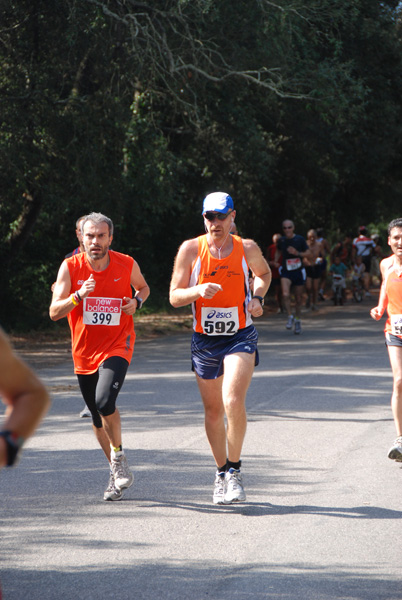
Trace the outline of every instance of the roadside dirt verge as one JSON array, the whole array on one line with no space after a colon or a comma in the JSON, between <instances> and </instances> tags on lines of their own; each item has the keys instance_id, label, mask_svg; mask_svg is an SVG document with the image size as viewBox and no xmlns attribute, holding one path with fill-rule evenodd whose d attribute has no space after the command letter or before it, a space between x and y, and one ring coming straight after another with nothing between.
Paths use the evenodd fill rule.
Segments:
<instances>
[{"instance_id":1,"label":"roadside dirt verge","mask_svg":"<svg viewBox=\"0 0 402 600\"><path fill-rule=\"evenodd\" d=\"M66 321L56 326L54 330L16 335L10 335L11 342L18 353L24 359L34 368L55 365L65 361L67 357L71 359L71 346L69 329ZM172 313L161 313L149 315L139 315L135 317L135 327L138 341L154 339L161 336L184 332L192 333L192 315L190 310L179 309ZM320 303L318 313L310 313L310 318L330 312L333 306L332 302L329 298L324 302ZM264 307L264 317L277 313L277 308L275 302L272 298L268 298ZM378 290L375 290L370 305L374 306L377 299ZM354 302L348 297L347 305Z\"/></svg>"},{"instance_id":2,"label":"roadside dirt verge","mask_svg":"<svg viewBox=\"0 0 402 600\"><path fill-rule=\"evenodd\" d=\"M71 357L71 345L69 328L66 322L64 326L58 326L56 331L37 332L22 334L13 334L9 336L15 351L34 368L55 365L65 361L67 357ZM153 339L160 336L186 331L190 332L192 327L192 313L178 314L162 314L142 315L135 318L135 328L138 340L144 340Z\"/></svg>"}]
</instances>

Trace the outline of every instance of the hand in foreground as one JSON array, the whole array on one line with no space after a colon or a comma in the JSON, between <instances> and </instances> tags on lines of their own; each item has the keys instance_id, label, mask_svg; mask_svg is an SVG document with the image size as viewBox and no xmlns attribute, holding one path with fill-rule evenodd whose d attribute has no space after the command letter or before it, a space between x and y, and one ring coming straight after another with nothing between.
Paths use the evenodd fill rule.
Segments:
<instances>
[{"instance_id":1,"label":"hand in foreground","mask_svg":"<svg viewBox=\"0 0 402 600\"><path fill-rule=\"evenodd\" d=\"M96 284L96 282L93 276L93 274L91 274L89 278L84 282L78 293L82 299L87 297L90 293L94 291Z\"/></svg>"},{"instance_id":2,"label":"hand in foreground","mask_svg":"<svg viewBox=\"0 0 402 600\"><path fill-rule=\"evenodd\" d=\"M199 286L199 290L200 296L206 299L210 299L214 297L217 292L222 291L222 287L220 284L210 283L206 283Z\"/></svg>"},{"instance_id":3,"label":"hand in foreground","mask_svg":"<svg viewBox=\"0 0 402 600\"><path fill-rule=\"evenodd\" d=\"M138 304L136 299L134 298L124 297L122 301L126 303L122 305L122 312L123 312L128 315L132 315L135 314Z\"/></svg>"}]
</instances>

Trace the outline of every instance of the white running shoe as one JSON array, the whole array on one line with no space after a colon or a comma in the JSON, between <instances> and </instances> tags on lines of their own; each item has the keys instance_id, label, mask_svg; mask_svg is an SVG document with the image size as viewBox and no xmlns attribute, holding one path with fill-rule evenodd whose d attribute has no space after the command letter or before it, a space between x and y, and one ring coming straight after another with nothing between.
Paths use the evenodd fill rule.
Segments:
<instances>
[{"instance_id":1,"label":"white running shoe","mask_svg":"<svg viewBox=\"0 0 402 600\"><path fill-rule=\"evenodd\" d=\"M217 470L215 477L213 495L213 503L218 505L225 504L224 495L225 497L225 472L218 472Z\"/></svg>"},{"instance_id":2,"label":"white running shoe","mask_svg":"<svg viewBox=\"0 0 402 600\"><path fill-rule=\"evenodd\" d=\"M133 484L134 480L134 475L130 470L127 461L126 457L124 453L120 453L111 459L111 469L113 473L115 485L117 489L121 491L121 490L129 488Z\"/></svg>"},{"instance_id":3,"label":"white running shoe","mask_svg":"<svg viewBox=\"0 0 402 600\"><path fill-rule=\"evenodd\" d=\"M225 475L225 479L226 489L224 497L225 504L230 504L234 502L244 502L246 499L246 494L243 487L241 471L230 468Z\"/></svg>"},{"instance_id":4,"label":"white running shoe","mask_svg":"<svg viewBox=\"0 0 402 600\"><path fill-rule=\"evenodd\" d=\"M398 436L400 437L396 438L393 444L388 453L388 458L389 458L396 461L397 462L402 462L402 436Z\"/></svg>"},{"instance_id":5,"label":"white running shoe","mask_svg":"<svg viewBox=\"0 0 402 600\"><path fill-rule=\"evenodd\" d=\"M80 418L91 417L91 413L87 406L85 406L83 410L80 413Z\"/></svg>"},{"instance_id":6,"label":"white running shoe","mask_svg":"<svg viewBox=\"0 0 402 600\"><path fill-rule=\"evenodd\" d=\"M293 326L294 318L294 316L293 315L289 315L286 325L286 329L291 330Z\"/></svg>"},{"instance_id":7,"label":"white running shoe","mask_svg":"<svg viewBox=\"0 0 402 600\"><path fill-rule=\"evenodd\" d=\"M117 488L115 484L114 476L112 471L110 471L109 483L104 493L104 500L107 501L116 501L121 499L122 497L122 491L118 489Z\"/></svg>"}]
</instances>

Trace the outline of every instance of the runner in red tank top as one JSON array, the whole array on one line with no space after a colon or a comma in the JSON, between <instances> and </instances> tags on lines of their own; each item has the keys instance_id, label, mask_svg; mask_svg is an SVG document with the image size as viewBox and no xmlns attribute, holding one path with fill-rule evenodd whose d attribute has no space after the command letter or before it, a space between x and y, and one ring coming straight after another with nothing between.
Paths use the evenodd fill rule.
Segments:
<instances>
[{"instance_id":1,"label":"runner in red tank top","mask_svg":"<svg viewBox=\"0 0 402 600\"><path fill-rule=\"evenodd\" d=\"M85 251L65 260L60 267L49 312L52 320L58 320L67 316L71 330L74 365L81 391L92 416L95 435L110 464L109 484L104 494L104 500L120 500L123 490L131 486L134 478L128 466L122 446L120 415L116 405L117 396L123 384L132 355L135 338L133 316L149 295L149 288L134 258L109 250L113 237L113 222L100 213L90 213L82 222L83 243ZM136 292L132 299L131 285Z\"/></svg>"},{"instance_id":2,"label":"runner in red tank top","mask_svg":"<svg viewBox=\"0 0 402 600\"><path fill-rule=\"evenodd\" d=\"M212 501L216 504L227 504L244 501L246 497L240 471L241 462L240 458L247 424L245 404L246 395L258 357L257 344L258 335L250 318L262 316L264 299L271 280L270 269L255 241L230 235L231 228L236 214L231 197L227 193L217 192L208 195L204 201L202 212L207 235L185 241L177 253L170 289L170 302L175 308L192 304L194 319L194 332L192 340L192 361L204 407L206 432L217 467ZM254 274L254 296L251 297L248 274L249 267ZM228 423L225 431L225 414Z\"/></svg>"},{"instance_id":3,"label":"runner in red tank top","mask_svg":"<svg viewBox=\"0 0 402 600\"><path fill-rule=\"evenodd\" d=\"M402 462L402 217L390 222L388 226L388 242L393 253L390 257L383 259L380 264L382 283L378 305L371 310L370 315L376 320L380 320L386 308L388 315L385 327L385 335L393 376L393 390L391 403L397 436L388 453L388 457L398 462Z\"/></svg>"}]
</instances>

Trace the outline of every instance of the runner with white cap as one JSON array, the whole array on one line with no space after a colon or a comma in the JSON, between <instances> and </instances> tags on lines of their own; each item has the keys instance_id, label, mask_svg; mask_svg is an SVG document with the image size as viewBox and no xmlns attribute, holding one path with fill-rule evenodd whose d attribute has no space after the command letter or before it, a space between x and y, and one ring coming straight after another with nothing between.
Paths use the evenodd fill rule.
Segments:
<instances>
[{"instance_id":1,"label":"runner with white cap","mask_svg":"<svg viewBox=\"0 0 402 600\"><path fill-rule=\"evenodd\" d=\"M230 234L236 214L231 196L222 192L216 192L205 196L202 213L206 231L205 235L185 241L181 246L176 257L170 290L170 302L175 308L192 304L193 316L192 363L204 406L206 434L217 466L213 495L213 504L229 504L246 500L241 473L241 454L247 423L245 400L254 369L258 363L257 332L252 322L252 317L260 317L263 313L264 297L270 285L271 271L255 241ZM252 296L249 284L249 268L254 273L254 296Z\"/></svg>"}]
</instances>

